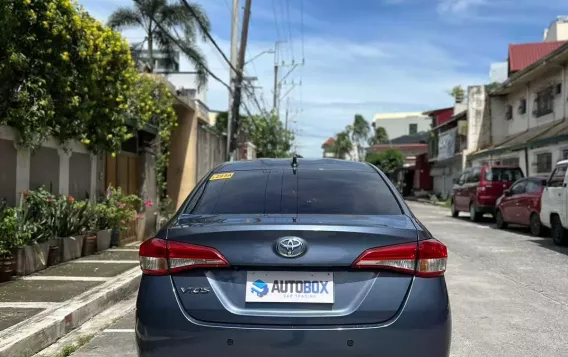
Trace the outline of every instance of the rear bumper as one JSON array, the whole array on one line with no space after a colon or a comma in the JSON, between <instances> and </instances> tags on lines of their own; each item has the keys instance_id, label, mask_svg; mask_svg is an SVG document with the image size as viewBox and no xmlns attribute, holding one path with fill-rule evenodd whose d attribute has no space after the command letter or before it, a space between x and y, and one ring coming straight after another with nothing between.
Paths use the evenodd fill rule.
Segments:
<instances>
[{"instance_id":1,"label":"rear bumper","mask_svg":"<svg viewBox=\"0 0 568 357\"><path fill-rule=\"evenodd\" d=\"M416 278L405 306L393 319L381 325L373 326L345 326L341 328L330 326L306 329L292 328L279 328L275 326L212 326L202 322L194 321L182 312L172 290L170 277L143 276L139 291L136 314L136 338L139 356L144 357L168 356L173 357L192 355L203 357L223 356L242 357L254 355L276 357L313 357L315 353L327 357L375 355L379 354L383 357L405 357L410 356L433 357L449 357L451 335L451 318L450 307L444 278L424 279Z\"/></svg>"},{"instance_id":2,"label":"rear bumper","mask_svg":"<svg viewBox=\"0 0 568 357\"><path fill-rule=\"evenodd\" d=\"M477 212L481 213L486 214L486 213L495 214L495 206L493 205L477 205L476 208Z\"/></svg>"}]
</instances>

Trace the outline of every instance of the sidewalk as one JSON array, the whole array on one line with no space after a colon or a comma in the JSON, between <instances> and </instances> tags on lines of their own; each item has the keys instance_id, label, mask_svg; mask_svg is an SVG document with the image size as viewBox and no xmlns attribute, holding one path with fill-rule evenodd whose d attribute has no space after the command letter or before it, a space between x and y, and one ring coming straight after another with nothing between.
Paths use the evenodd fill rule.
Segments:
<instances>
[{"instance_id":1,"label":"sidewalk","mask_svg":"<svg viewBox=\"0 0 568 357\"><path fill-rule=\"evenodd\" d=\"M0 285L0 357L20 357L30 356L48 346L104 309L134 292L137 288L141 274L138 265L138 242L123 247L112 249L55 266L29 276L25 276Z\"/></svg>"},{"instance_id":2,"label":"sidewalk","mask_svg":"<svg viewBox=\"0 0 568 357\"><path fill-rule=\"evenodd\" d=\"M404 197L405 201L417 202L425 204L435 205L436 206L445 207L446 203L443 201L434 202L429 199L425 198L408 197Z\"/></svg>"}]
</instances>

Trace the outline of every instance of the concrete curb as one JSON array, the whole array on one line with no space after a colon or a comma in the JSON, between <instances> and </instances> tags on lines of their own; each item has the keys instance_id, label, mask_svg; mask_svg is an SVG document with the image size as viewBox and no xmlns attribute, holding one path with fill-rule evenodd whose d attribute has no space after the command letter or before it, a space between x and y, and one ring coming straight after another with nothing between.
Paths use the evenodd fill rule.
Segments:
<instances>
[{"instance_id":1,"label":"concrete curb","mask_svg":"<svg viewBox=\"0 0 568 357\"><path fill-rule=\"evenodd\" d=\"M410 199L406 198L407 201L419 203L432 205L445 208L445 202L441 202L433 203L432 201L425 199L418 199L414 198Z\"/></svg>"},{"instance_id":2,"label":"concrete curb","mask_svg":"<svg viewBox=\"0 0 568 357\"><path fill-rule=\"evenodd\" d=\"M0 333L0 357L28 357L39 352L105 309L115 302L122 300L134 292L138 288L141 275L140 267L135 267L107 282L93 288L78 296L64 302L55 308L49 309L5 330Z\"/></svg>"}]
</instances>

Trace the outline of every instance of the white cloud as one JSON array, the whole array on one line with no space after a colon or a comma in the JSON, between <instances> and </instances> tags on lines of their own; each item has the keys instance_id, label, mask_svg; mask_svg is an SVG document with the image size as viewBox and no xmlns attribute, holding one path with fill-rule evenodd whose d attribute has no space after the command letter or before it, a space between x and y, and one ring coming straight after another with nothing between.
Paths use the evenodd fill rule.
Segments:
<instances>
[{"instance_id":1,"label":"white cloud","mask_svg":"<svg viewBox=\"0 0 568 357\"><path fill-rule=\"evenodd\" d=\"M486 83L489 78L467 74L468 66L459 59L459 54L454 54L428 41L419 33L410 41L382 42L306 36L304 46L306 62L304 67L296 69L288 79L297 83L302 79L302 86L293 90L289 96L292 109L303 108L303 112L296 117L297 123L290 126L299 130L297 138L300 153L306 157L321 157L321 143L352 122L355 113L361 113L370 121L375 113L391 111L421 111L451 104L451 99L447 94L447 90L458 84L466 85ZM257 91L257 97L262 106L272 107L272 97L274 56L265 53L246 67L247 74L259 77L256 86L263 86ZM207 105L213 110L226 110L228 105L228 92L224 86L210 78ZM208 67L227 83L229 76L228 67L211 44L200 44L208 59ZM274 46L272 42L254 41L254 34L249 41L247 52L248 59ZM88 9L102 21L109 14L108 4L120 5L116 1L97 0L102 2L107 1L107 8L102 10L100 2L90 0ZM271 19L272 15L258 7L254 15ZM124 34L129 38L143 38L142 32L130 31ZM229 42L217 37L217 42L228 54ZM465 4L448 6L448 12L464 9ZM181 70L193 70L188 62L183 60ZM228 11L220 1L218 11L226 15ZM247 100L247 104L251 111L256 111L254 102ZM291 41L296 44L297 61L300 39L295 38ZM281 114L285 114L286 100L281 103ZM123 4L130 4L130 0L121 0Z\"/></svg>"},{"instance_id":2,"label":"white cloud","mask_svg":"<svg viewBox=\"0 0 568 357\"><path fill-rule=\"evenodd\" d=\"M445 12L454 13L464 13L473 9L479 6L485 5L487 2L487 0L439 0L439 3L437 9L439 13L447 13Z\"/></svg>"}]
</instances>

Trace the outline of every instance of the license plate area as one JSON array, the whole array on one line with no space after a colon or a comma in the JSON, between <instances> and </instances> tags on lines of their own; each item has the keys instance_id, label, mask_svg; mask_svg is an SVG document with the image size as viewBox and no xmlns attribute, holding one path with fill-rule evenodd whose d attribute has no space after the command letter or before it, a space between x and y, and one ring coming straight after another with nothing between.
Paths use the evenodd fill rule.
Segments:
<instances>
[{"instance_id":1,"label":"license plate area","mask_svg":"<svg viewBox=\"0 0 568 357\"><path fill-rule=\"evenodd\" d=\"M334 304L334 281L332 272L294 272L289 271L285 272L280 271L248 271L247 278L245 296L245 302L250 303L285 303L296 304L300 303L313 304Z\"/></svg>"}]
</instances>

